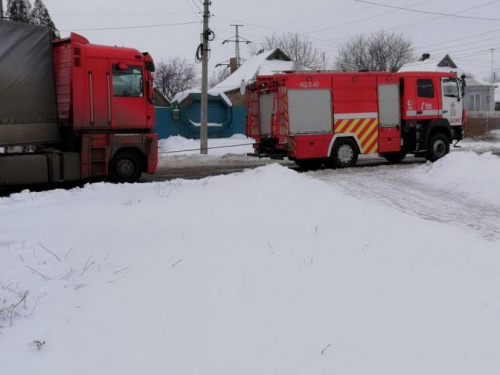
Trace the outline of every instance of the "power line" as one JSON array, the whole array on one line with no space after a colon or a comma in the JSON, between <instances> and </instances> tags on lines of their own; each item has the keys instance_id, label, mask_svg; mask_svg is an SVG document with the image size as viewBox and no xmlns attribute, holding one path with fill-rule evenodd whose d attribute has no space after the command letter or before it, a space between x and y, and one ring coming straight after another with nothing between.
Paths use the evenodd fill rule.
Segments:
<instances>
[{"instance_id":1,"label":"power line","mask_svg":"<svg viewBox=\"0 0 500 375\"><path fill-rule=\"evenodd\" d=\"M437 43L421 47L423 49L430 47L436 46L444 44L451 43L457 41L462 41L468 39L472 39L476 37L484 35L493 33L498 32L500 31L500 29L496 29L494 30L477 34L471 36L465 37L460 38L451 40L445 42Z\"/></svg>"},{"instance_id":2,"label":"power line","mask_svg":"<svg viewBox=\"0 0 500 375\"><path fill-rule=\"evenodd\" d=\"M393 6L384 4L362 0L353 0L356 2L384 7L396 9L403 10L411 12L427 14L434 15L438 15L447 17L451 17L469 19L481 20L494 21L500 21L500 19L496 18L489 18L469 16L463 16L455 14L449 14L419 10L402 7ZM499 2L500 0L491 2Z\"/></svg>"},{"instance_id":3,"label":"power line","mask_svg":"<svg viewBox=\"0 0 500 375\"><path fill-rule=\"evenodd\" d=\"M132 29L150 28L163 27L167 27L184 25L195 24L199 24L199 21L194 21L192 22L184 22L180 23L162 24L148 25L132 26L111 27L97 28L88 28L80 29L64 30L60 30L64 32L79 31L94 31L111 30Z\"/></svg>"},{"instance_id":4,"label":"power line","mask_svg":"<svg viewBox=\"0 0 500 375\"><path fill-rule=\"evenodd\" d=\"M358 20L339 25L337 25L320 29L315 30L308 32L305 33L305 35L309 35L309 34L321 32L334 29L351 25L357 23L362 22L379 17L398 12L401 10L394 10L388 12L372 16ZM420 5L429 1L430 0L425 0L414 4L408 6L410 7Z\"/></svg>"}]
</instances>

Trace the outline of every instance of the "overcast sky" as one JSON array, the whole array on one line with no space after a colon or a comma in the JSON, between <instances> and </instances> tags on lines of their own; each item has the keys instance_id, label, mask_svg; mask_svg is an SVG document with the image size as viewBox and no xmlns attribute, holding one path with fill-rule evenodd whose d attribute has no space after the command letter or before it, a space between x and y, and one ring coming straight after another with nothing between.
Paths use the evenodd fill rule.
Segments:
<instances>
[{"instance_id":1,"label":"overcast sky","mask_svg":"<svg viewBox=\"0 0 500 375\"><path fill-rule=\"evenodd\" d=\"M234 55L234 43L221 44L224 40L234 36L234 28L230 24L242 24L240 31L241 36L257 44L266 37L275 33L292 32L307 36L316 47L325 52L330 61L334 60L338 46L354 35L373 33L382 29L401 33L414 43L416 55L428 51L433 57L441 57L447 54L462 68L474 74L481 79L491 73L492 49L495 68L500 68L500 0L368 0L363 2L354 0L212 0L210 26L217 36L211 44L210 66L227 60ZM137 1L115 0L44 0L63 37L74 31L86 36L92 43L126 46L150 52L157 61L179 56L194 61L195 50L200 42L202 0L143 0ZM242 57L248 56L248 46L240 45ZM90 30L142 26L138 28Z\"/></svg>"}]
</instances>

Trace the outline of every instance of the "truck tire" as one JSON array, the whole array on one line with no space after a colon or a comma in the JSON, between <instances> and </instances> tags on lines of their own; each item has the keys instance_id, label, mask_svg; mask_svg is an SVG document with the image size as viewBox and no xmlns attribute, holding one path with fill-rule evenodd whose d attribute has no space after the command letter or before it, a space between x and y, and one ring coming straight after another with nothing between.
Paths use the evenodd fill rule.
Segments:
<instances>
[{"instance_id":1,"label":"truck tire","mask_svg":"<svg viewBox=\"0 0 500 375\"><path fill-rule=\"evenodd\" d=\"M332 152L330 157L331 161L331 166L334 168L345 168L352 167L356 164L358 157L358 148L356 143L351 139L345 138L341 138L336 141L332 149Z\"/></svg>"},{"instance_id":2,"label":"truck tire","mask_svg":"<svg viewBox=\"0 0 500 375\"><path fill-rule=\"evenodd\" d=\"M312 158L310 159L301 159L293 161L295 162L295 163L300 169L305 170L316 170L320 168L322 164L322 159Z\"/></svg>"},{"instance_id":3,"label":"truck tire","mask_svg":"<svg viewBox=\"0 0 500 375\"><path fill-rule=\"evenodd\" d=\"M381 155L391 164L395 164L399 163L403 161L407 154L406 151L398 151L400 152L397 152L385 153Z\"/></svg>"},{"instance_id":4,"label":"truck tire","mask_svg":"<svg viewBox=\"0 0 500 375\"><path fill-rule=\"evenodd\" d=\"M142 172L142 161L140 155L136 152L127 150L127 151L118 152L111 161L109 165L109 181L116 183L132 183L136 182L139 178Z\"/></svg>"},{"instance_id":5,"label":"truck tire","mask_svg":"<svg viewBox=\"0 0 500 375\"><path fill-rule=\"evenodd\" d=\"M426 159L433 162L448 154L450 149L450 145L448 139L443 133L437 133L430 137L427 148Z\"/></svg>"}]
</instances>

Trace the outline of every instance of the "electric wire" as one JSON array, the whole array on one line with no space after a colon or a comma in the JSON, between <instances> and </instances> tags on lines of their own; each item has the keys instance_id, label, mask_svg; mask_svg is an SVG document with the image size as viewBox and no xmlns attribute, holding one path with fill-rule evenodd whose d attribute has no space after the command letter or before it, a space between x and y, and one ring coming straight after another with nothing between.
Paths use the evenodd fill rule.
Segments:
<instances>
[{"instance_id":1,"label":"electric wire","mask_svg":"<svg viewBox=\"0 0 500 375\"><path fill-rule=\"evenodd\" d=\"M411 12L421 13L425 14L445 16L446 17L451 17L469 19L479 20L494 21L500 21L500 18L489 18L481 17L467 16L463 16L455 14L449 14L443 13L418 10L402 7L393 6L364 0L353 0L356 2L384 7L403 10ZM498 0L491 3L500 1Z\"/></svg>"},{"instance_id":2,"label":"electric wire","mask_svg":"<svg viewBox=\"0 0 500 375\"><path fill-rule=\"evenodd\" d=\"M154 28L159 27L168 27L185 25L194 24L198 24L201 22L199 21L192 21L190 22L183 22L167 24L142 25L134 26L107 27L99 28L86 28L78 29L64 30L60 30L60 31L64 32L79 31L77 32L84 31L98 31L111 30L134 29Z\"/></svg>"},{"instance_id":3,"label":"electric wire","mask_svg":"<svg viewBox=\"0 0 500 375\"><path fill-rule=\"evenodd\" d=\"M204 148L204 150L216 149L225 148L229 148L243 146L253 145L255 143L247 143L243 144L233 145L219 146L215 146ZM189 149L172 151L168 151L158 152L159 155L163 155L168 154L185 152L198 151L200 151L200 148L195 148L197 149Z\"/></svg>"}]
</instances>

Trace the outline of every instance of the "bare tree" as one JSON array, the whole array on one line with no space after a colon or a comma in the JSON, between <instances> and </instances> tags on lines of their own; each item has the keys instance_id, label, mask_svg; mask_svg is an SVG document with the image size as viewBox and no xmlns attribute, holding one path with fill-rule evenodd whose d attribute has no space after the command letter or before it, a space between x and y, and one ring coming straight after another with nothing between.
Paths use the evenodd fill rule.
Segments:
<instances>
[{"instance_id":1,"label":"bare tree","mask_svg":"<svg viewBox=\"0 0 500 375\"><path fill-rule=\"evenodd\" d=\"M384 71L395 72L399 70L404 64L415 61L412 42L401 34L387 32L383 30L368 36L363 35L352 38L340 47L335 63L335 68L339 70L352 71L364 70L375 71Z\"/></svg>"},{"instance_id":2,"label":"bare tree","mask_svg":"<svg viewBox=\"0 0 500 375\"><path fill-rule=\"evenodd\" d=\"M156 64L156 70L154 74L155 86L161 92L170 100L179 92L192 88L198 84L199 80L195 65L194 63L190 63L187 59L182 59L178 57L169 59L167 62L161 61Z\"/></svg>"},{"instance_id":3,"label":"bare tree","mask_svg":"<svg viewBox=\"0 0 500 375\"><path fill-rule=\"evenodd\" d=\"M211 88L215 86L226 79L230 75L230 71L229 67L226 67L222 68L216 69L212 71L212 75L209 78L209 87Z\"/></svg>"},{"instance_id":4,"label":"bare tree","mask_svg":"<svg viewBox=\"0 0 500 375\"><path fill-rule=\"evenodd\" d=\"M315 48L311 41L297 33L287 33L280 35L274 34L270 37L266 37L259 45L252 45L250 48L252 54L255 55L262 51L271 50L275 48L279 48L292 59L295 64L295 69L301 69L305 68L315 70L324 69L326 65L326 56L324 52Z\"/></svg>"}]
</instances>

